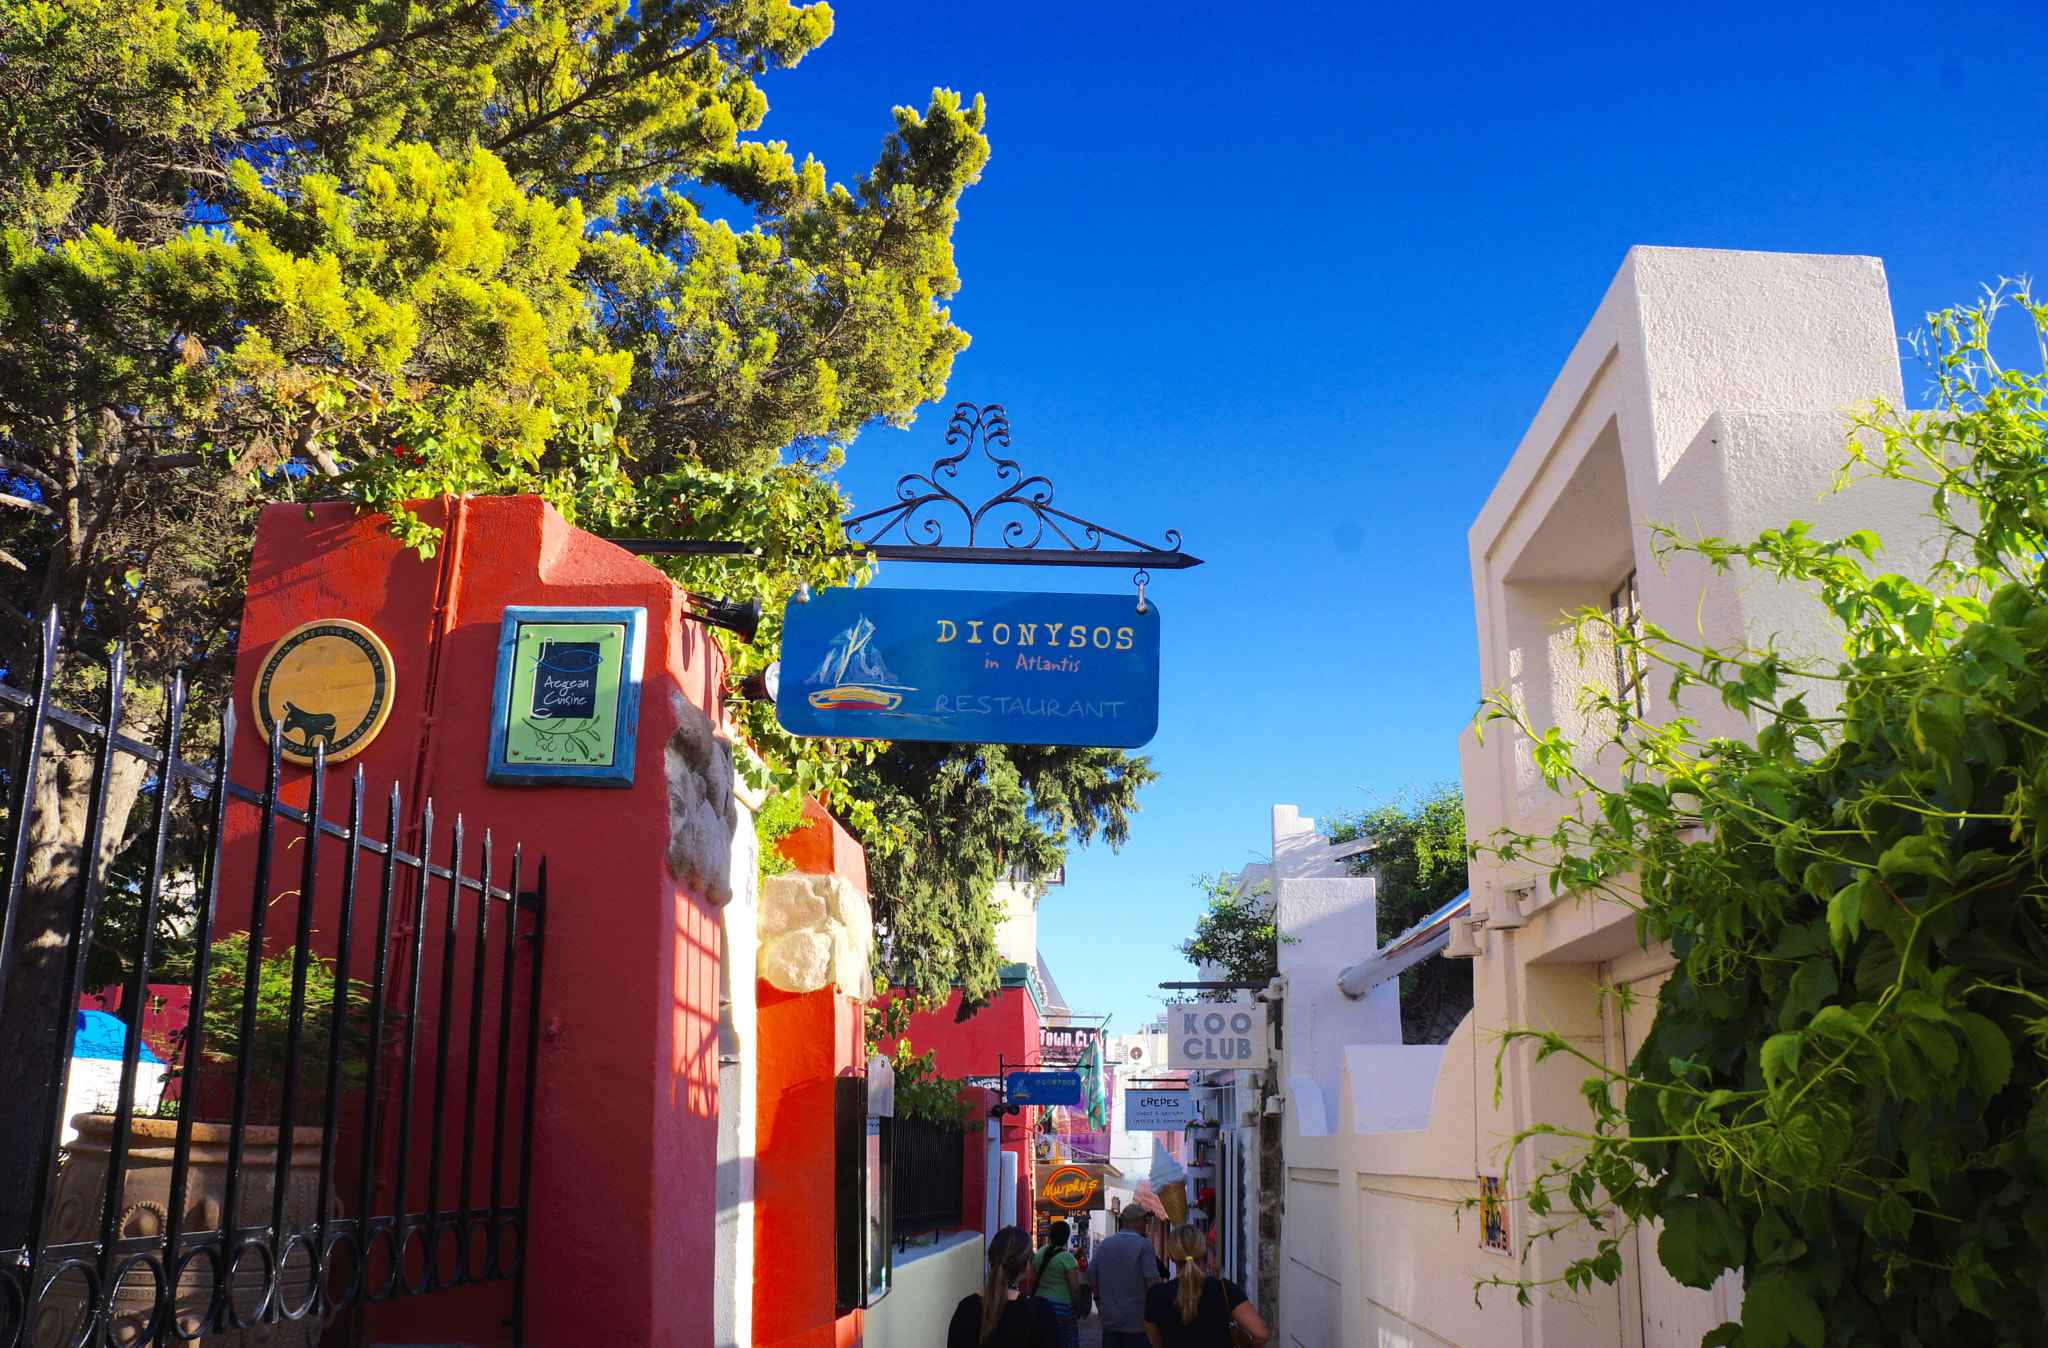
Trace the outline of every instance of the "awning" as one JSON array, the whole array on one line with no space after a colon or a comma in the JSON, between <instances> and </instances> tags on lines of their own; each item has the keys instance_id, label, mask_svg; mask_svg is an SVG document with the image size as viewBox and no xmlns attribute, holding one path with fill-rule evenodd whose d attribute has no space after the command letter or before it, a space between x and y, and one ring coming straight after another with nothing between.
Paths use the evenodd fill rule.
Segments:
<instances>
[{"instance_id":1,"label":"awning","mask_svg":"<svg viewBox=\"0 0 2048 1348\"><path fill-rule=\"evenodd\" d=\"M1447 944L1452 923L1471 916L1470 890L1467 890L1397 936L1382 949L1363 961L1342 970L1337 979L1338 988L1349 998L1358 999L1380 984L1443 950Z\"/></svg>"}]
</instances>

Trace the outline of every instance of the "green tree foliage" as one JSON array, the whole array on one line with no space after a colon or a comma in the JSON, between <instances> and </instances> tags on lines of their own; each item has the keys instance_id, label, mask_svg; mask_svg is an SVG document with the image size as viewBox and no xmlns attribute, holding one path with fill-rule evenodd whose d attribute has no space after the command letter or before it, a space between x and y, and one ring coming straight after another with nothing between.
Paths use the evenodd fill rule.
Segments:
<instances>
[{"instance_id":1,"label":"green tree foliage","mask_svg":"<svg viewBox=\"0 0 2048 1348\"><path fill-rule=\"evenodd\" d=\"M1579 630L1602 659L1616 640L1678 689L1706 689L1757 727L1753 740L1704 738L1688 720L1645 726L1608 696L1593 698L1622 781L1604 789L1581 770L1586 748L1533 730L1539 767L1583 806L1548 836L1496 839L1503 860L1547 862L1556 888L1637 903L1642 935L1678 956L1642 1049L1624 1072L1610 1072L1561 1037L1525 1028L1540 1057L1583 1058L1591 1124L1531 1130L1570 1148L1541 1168L1528 1202L1549 1221L1593 1227L1593 1250L1563 1274L1574 1287L1620 1275L1619 1223L1661 1220L1658 1257L1679 1281L1699 1288L1737 1267L1747 1290L1742 1320L1705 1337L1716 1345L2030 1345L2048 1342L2048 615L2048 379L1995 366L1987 348L1995 300L1933 317L1923 348L1938 380L1936 408L1908 414L1880 406L1858 416L1850 472L1925 485L1945 552L1928 581L1872 570L1882 542L1868 530L1824 540L1798 522L1746 542L1662 540L1720 567L1809 586L1847 630L1837 664L1801 668L1774 649L1703 649L1647 624L1639 639L1589 614ZM2048 309L2016 297L2048 339ZM1514 719L1512 705L1498 698L1483 719Z\"/></svg>"},{"instance_id":2,"label":"green tree foliage","mask_svg":"<svg viewBox=\"0 0 2048 1348\"><path fill-rule=\"evenodd\" d=\"M796 63L831 32L830 8L778 0L661 0L522 8L449 0L328 5L166 0L4 0L0 24L0 472L10 479L0 578L0 659L20 650L22 616L58 603L73 626L127 634L141 675L229 652L251 509L266 502L338 496L386 509L441 491L538 492L598 526L676 495L666 477L683 469L757 477L794 444L799 462L825 461L866 423L902 420L939 389L964 338L940 303L958 286L950 247L957 200L987 157L980 108L941 91L923 114L900 108L874 168L846 187L778 145L746 140L768 113L757 76ZM710 183L756 214L742 229L703 216L691 186ZM400 532L425 548L432 536L400 515Z\"/></svg>"},{"instance_id":3,"label":"green tree foliage","mask_svg":"<svg viewBox=\"0 0 2048 1348\"><path fill-rule=\"evenodd\" d=\"M92 690L91 660L124 639L136 685L122 728L149 737L172 670L192 670L200 707L218 705L231 671L254 512L272 502L348 499L385 513L403 542L429 552L437 539L403 504L441 493L537 493L597 532L683 533L707 521L751 529L756 557L671 568L684 580L767 594L845 578L852 564L831 555L840 501L818 475L865 424L903 421L940 390L965 339L943 304L959 284L951 253L957 201L988 157L982 104L945 91L893 115L872 168L842 185L780 144L751 140L769 111L759 77L794 66L831 33L829 6L777 0L574 0L545 5L454 0L0 0L0 670L31 665L34 615L56 606L83 659L59 683L71 701ZM42 1062L67 1024L51 981L64 962L90 753L62 729L39 747L52 793L20 917L29 960L10 981L0 1021L25 1034L16 1062ZM766 778L847 801L843 766L866 753L777 742L757 712ZM44 1082L16 1082L0 1064L0 1135L38 1113ZM132 759L111 786L105 818L123 843L146 774ZM0 1242L26 1210L24 1171L0 1155ZM735 224L706 218L695 194L709 186L752 216ZM10 720L0 721L0 764L20 762Z\"/></svg>"},{"instance_id":4,"label":"green tree foliage","mask_svg":"<svg viewBox=\"0 0 2048 1348\"><path fill-rule=\"evenodd\" d=\"M967 1087L966 1080L948 1077L937 1070L935 1049L918 1055L908 1035L910 1020L916 1006L915 1000L895 990L884 992L864 1008L865 1053L880 1053L889 1059L895 1074L895 1102L897 1117L913 1117L948 1128L966 1131L980 1122L975 1107L959 1097Z\"/></svg>"},{"instance_id":5,"label":"green tree foliage","mask_svg":"<svg viewBox=\"0 0 2048 1348\"><path fill-rule=\"evenodd\" d=\"M1468 850L1461 787L1448 781L1333 820L1329 836L1335 843L1369 837L1374 846L1352 858L1353 874L1376 876L1377 938L1382 946L1468 889ZM1399 980L1404 1042L1444 1043L1473 1005L1471 962L1433 958L1404 971Z\"/></svg>"},{"instance_id":6,"label":"green tree foliage","mask_svg":"<svg viewBox=\"0 0 2048 1348\"><path fill-rule=\"evenodd\" d=\"M1001 960L993 939L1001 914L993 898L994 885L1013 871L1050 876L1063 865L1069 846L1085 846L1099 835L1114 849L1126 842L1138 789L1157 778L1148 758L1100 748L899 743L848 770L852 795L871 804L876 823L861 833L865 842L884 829L900 842L881 855L869 852L869 885L879 936L880 978L922 1007L943 1003L955 983L963 988L963 1012L987 1003L1000 988Z\"/></svg>"},{"instance_id":7,"label":"green tree foliage","mask_svg":"<svg viewBox=\"0 0 2048 1348\"><path fill-rule=\"evenodd\" d=\"M1225 874L1198 876L1195 884L1206 896L1206 908L1197 920L1194 936L1181 947L1191 965L1220 967L1232 981L1268 981L1278 975L1278 947L1283 939L1291 943L1299 938L1282 937L1276 925L1269 885L1264 883L1241 889L1237 878Z\"/></svg>"},{"instance_id":8,"label":"green tree foliage","mask_svg":"<svg viewBox=\"0 0 2048 1348\"><path fill-rule=\"evenodd\" d=\"M201 1117L213 1117L229 1098L236 1065L245 1059L251 1064L254 1099L259 1109L272 1109L281 1103L281 1085L293 1028L292 1006L297 976L295 952L287 950L257 960L252 1037L241 1037L249 954L247 934L235 933L213 942L210 964L204 1024L187 1030L200 1046L202 1094L206 1102L200 1104ZM324 1106L327 1072L334 1046L332 1010L336 992L334 963L316 955L308 957L303 984L303 1012L298 1025L302 1110ZM360 1082L378 1045L373 1044L368 1027L372 997L370 985L351 979L346 993L349 1015L342 1043L340 1073L345 1086ZM404 1012L386 1010L384 1024L387 1048L403 1034Z\"/></svg>"}]
</instances>

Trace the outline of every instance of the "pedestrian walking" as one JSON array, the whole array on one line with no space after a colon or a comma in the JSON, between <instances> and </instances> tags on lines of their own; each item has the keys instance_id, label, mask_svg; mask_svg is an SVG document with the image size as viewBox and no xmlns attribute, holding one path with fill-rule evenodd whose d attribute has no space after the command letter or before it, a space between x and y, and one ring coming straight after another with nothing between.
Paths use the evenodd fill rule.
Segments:
<instances>
[{"instance_id":1,"label":"pedestrian walking","mask_svg":"<svg viewBox=\"0 0 2048 1348\"><path fill-rule=\"evenodd\" d=\"M1086 1276L1093 1290L1100 1323L1102 1348L1148 1348L1145 1330L1145 1307L1148 1290L1163 1281L1164 1274L1149 1239L1142 1233L1149 1216L1143 1209L1134 1205L1123 1208L1118 1215L1119 1230L1095 1247Z\"/></svg>"},{"instance_id":2,"label":"pedestrian walking","mask_svg":"<svg viewBox=\"0 0 2048 1348\"><path fill-rule=\"evenodd\" d=\"M1031 1246L1028 1235L1019 1227L1009 1225L996 1232L986 1251L987 1267L983 1290L962 1299L953 1315L947 1337L947 1348L1062 1348L1057 1321L1049 1303L1041 1298L1020 1293L1016 1285L1030 1264Z\"/></svg>"},{"instance_id":3,"label":"pedestrian walking","mask_svg":"<svg viewBox=\"0 0 2048 1348\"><path fill-rule=\"evenodd\" d=\"M1055 1220L1048 1226L1046 1246L1039 1250L1036 1257L1034 1290L1038 1296L1049 1302L1059 1325L1063 1348L1079 1348L1078 1310L1081 1306L1083 1281L1075 1257L1067 1247L1072 1229L1065 1220Z\"/></svg>"},{"instance_id":4,"label":"pedestrian walking","mask_svg":"<svg viewBox=\"0 0 2048 1348\"><path fill-rule=\"evenodd\" d=\"M1167 1255L1179 1266L1176 1278L1148 1289L1145 1314L1146 1332L1151 1348L1232 1348L1231 1328L1234 1323L1249 1339L1252 1348L1260 1348L1272 1334L1239 1285L1204 1273L1209 1244L1205 1235L1191 1224L1174 1228L1167 1240Z\"/></svg>"}]
</instances>

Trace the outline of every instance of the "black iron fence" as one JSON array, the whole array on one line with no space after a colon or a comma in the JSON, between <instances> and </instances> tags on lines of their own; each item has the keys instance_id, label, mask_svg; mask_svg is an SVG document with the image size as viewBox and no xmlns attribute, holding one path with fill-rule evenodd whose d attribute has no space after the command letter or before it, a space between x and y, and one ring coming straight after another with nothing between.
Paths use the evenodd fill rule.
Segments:
<instances>
[{"instance_id":1,"label":"black iron fence","mask_svg":"<svg viewBox=\"0 0 2048 1348\"><path fill-rule=\"evenodd\" d=\"M186 720L182 681L165 691L157 745L119 735L128 688L118 647L105 671L103 723L52 704L57 628L45 622L40 676L28 692L1 684L0 712L16 723L0 929L0 1053L13 1056L5 1076L43 1081L38 1130L0 1137L0 1186L12 1178L24 1199L0 1214L0 1348L167 1345L269 1324L267 1342L313 1345L328 1320L351 1307L481 1282L509 1280L513 1340L519 1342L534 1111L546 862L529 878L517 847L502 872L488 832L474 849L459 817L443 844L430 801L409 821L395 783L384 802L381 841L365 826L366 790L360 767L342 790L342 823L324 817L332 784L323 758L289 785L305 808L280 800L282 733L273 736L261 791L232 780L233 708L223 711L219 747L210 766L180 758ZM117 934L129 970L119 1012L127 1026L114 1109L76 1119L76 1138L64 1144L72 1041L90 940L108 941L102 906L111 880L134 905L132 929ZM167 1107L139 1110L140 1018L162 958L167 897L182 880L190 927L180 929L191 998ZM45 734L88 746L94 764L81 828L70 837L79 875L60 893L58 930L48 928L49 891L34 888L63 822L42 818L66 802L49 777ZM109 780L120 760L141 760L151 781L140 808L150 816L117 858L109 838ZM189 874L170 872L166 854L179 808L191 811L196 858ZM30 1020L61 1010L62 1036L38 1039ZM20 1046L49 1043L47 1059L23 1064Z\"/></svg>"},{"instance_id":2,"label":"black iron fence","mask_svg":"<svg viewBox=\"0 0 2048 1348\"><path fill-rule=\"evenodd\" d=\"M919 1235L963 1225L965 1142L968 1135L955 1128L943 1127L912 1116L894 1120L894 1153L892 1171L892 1238L902 1244Z\"/></svg>"}]
</instances>

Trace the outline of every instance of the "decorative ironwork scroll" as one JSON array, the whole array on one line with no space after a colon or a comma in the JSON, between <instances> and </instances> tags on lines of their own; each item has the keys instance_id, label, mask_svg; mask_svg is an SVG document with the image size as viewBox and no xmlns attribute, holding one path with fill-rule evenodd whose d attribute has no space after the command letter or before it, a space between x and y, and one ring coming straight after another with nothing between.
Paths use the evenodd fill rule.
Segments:
<instances>
[{"instance_id":1,"label":"decorative ironwork scroll","mask_svg":"<svg viewBox=\"0 0 2048 1348\"><path fill-rule=\"evenodd\" d=\"M1165 547L1152 545L1054 506L1054 487L1044 474L1026 474L1018 463L995 452L1010 447L1010 426L1002 406L960 402L952 411L945 438L947 446L960 445L958 452L939 458L927 472L906 474L896 484L894 501L883 507L841 521L852 550L884 560L1177 569L1200 565L1202 560L1182 552L1179 532L1167 530ZM638 554L737 555L744 550L741 544L707 540L615 539L616 544ZM955 489L963 463L975 453L977 436L981 452L994 468L999 491L976 505Z\"/></svg>"},{"instance_id":2,"label":"decorative ironwork scroll","mask_svg":"<svg viewBox=\"0 0 2048 1348\"><path fill-rule=\"evenodd\" d=\"M1009 450L1011 435L1005 410L997 403L979 407L964 401L953 408L945 438L947 445L961 445L957 453L938 459L927 473L906 474L896 483L896 500L887 506L843 521L849 541L872 548L899 530L900 548L935 549L945 547L948 524L955 526L955 544L946 550L1030 552L1049 547L1055 555L1029 558L1035 564L1061 564L1056 551L1117 555L1108 565L1185 566L1197 562L1181 553L1179 532L1168 530L1164 549L1055 507L1053 483L1042 474L1026 475L1016 461L996 454L995 446ZM975 506L950 486L959 479L962 463L974 453L976 437L1002 489ZM1127 549L1104 549L1104 542L1128 544ZM1133 560L1124 553L1145 553L1145 560ZM958 539L958 527L964 525L965 539Z\"/></svg>"}]
</instances>

